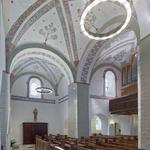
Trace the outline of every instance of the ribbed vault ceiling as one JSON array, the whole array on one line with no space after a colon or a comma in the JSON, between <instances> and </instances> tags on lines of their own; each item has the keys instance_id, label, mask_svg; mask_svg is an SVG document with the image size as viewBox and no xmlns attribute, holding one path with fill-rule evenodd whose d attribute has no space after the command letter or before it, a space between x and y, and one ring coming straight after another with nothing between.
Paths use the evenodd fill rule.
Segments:
<instances>
[{"instance_id":1,"label":"ribbed vault ceiling","mask_svg":"<svg viewBox=\"0 0 150 150\"><path fill-rule=\"evenodd\" d=\"M92 44L90 43L96 43L96 41L91 40L82 33L80 26L80 19L83 12L87 5L93 1L87 0L10 0L3 0L3 5L4 11L7 10L4 14L4 18L6 33L6 45L7 53L14 50L18 47L25 44L29 44L36 43L52 47L57 52L64 56L76 70L80 67L78 65L83 58L86 52ZM98 28L98 32L104 33L113 29L124 21L126 15L125 11L123 7L117 4L106 2L107 3L100 4L91 10L86 19L87 28L92 31L93 31L95 27ZM101 54L97 59L96 66L104 62L114 63L116 65L120 67L121 63L125 62L132 48L136 47L136 37L132 33L128 33L121 39L118 35L118 40L112 41L108 48L103 50ZM17 64L13 70L13 75L18 76L21 74L29 72L40 73L51 80L53 84L57 84L64 75L57 66L45 60L39 59L33 57L21 61Z\"/></svg>"}]
</instances>

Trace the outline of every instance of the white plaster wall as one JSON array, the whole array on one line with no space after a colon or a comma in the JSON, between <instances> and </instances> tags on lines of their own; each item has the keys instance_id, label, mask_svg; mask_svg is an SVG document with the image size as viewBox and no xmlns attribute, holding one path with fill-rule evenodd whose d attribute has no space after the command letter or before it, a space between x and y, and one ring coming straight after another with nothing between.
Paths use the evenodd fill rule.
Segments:
<instances>
[{"instance_id":1,"label":"white plaster wall","mask_svg":"<svg viewBox=\"0 0 150 150\"><path fill-rule=\"evenodd\" d=\"M93 116L98 115L102 121L102 134L109 134L109 126L110 120L114 120L112 121L116 122L120 123L121 127L122 134L129 135L131 134L131 127L133 128L131 123L131 119L130 116L110 115L109 110L109 101L107 100L101 99L97 99L91 98L90 101L90 120ZM90 86L90 95L103 96L104 82L103 74L106 69L110 68L114 70L117 76L117 96L120 96L121 94L120 90L121 86L121 73L116 69L110 66L108 67L103 67L97 70L94 74L91 81ZM113 118L111 117L113 116Z\"/></svg>"},{"instance_id":2,"label":"white plaster wall","mask_svg":"<svg viewBox=\"0 0 150 150\"><path fill-rule=\"evenodd\" d=\"M91 109L90 113L91 111L90 118L90 123L92 123L92 119L95 115L99 117L101 119L102 123L102 128L101 133L104 134L108 134L108 130L109 116L109 101L103 100L94 99L90 99L90 108L91 106L90 111Z\"/></svg>"},{"instance_id":3,"label":"white plaster wall","mask_svg":"<svg viewBox=\"0 0 150 150\"><path fill-rule=\"evenodd\" d=\"M27 87L27 82L30 77L32 77L32 73L31 75L25 75L17 79L13 85L11 92L12 95L19 96L27 97L27 89L28 85ZM45 94L43 97L46 99L54 99L55 97L55 92L51 93L53 94ZM47 81L48 80L46 80L41 77L39 78L42 80L44 88L45 87L53 88L51 86ZM37 77L39 77L38 75Z\"/></svg>"},{"instance_id":4,"label":"white plaster wall","mask_svg":"<svg viewBox=\"0 0 150 150\"><path fill-rule=\"evenodd\" d=\"M90 122L95 115L99 116L102 122L102 128L101 133L104 134L109 134L109 129L108 131L109 123L109 115L110 117L109 108L109 101L107 100L102 99L98 99L90 98L90 103L89 101L90 107ZM106 67L103 67L99 69L93 74L90 85L90 95L103 96L104 94L104 90L103 92L104 86L104 79L103 74L104 76L104 71L109 68L114 70L117 76L117 95L120 95L120 82L121 84L120 72L116 69L110 66Z\"/></svg>"},{"instance_id":5,"label":"white plaster wall","mask_svg":"<svg viewBox=\"0 0 150 150\"><path fill-rule=\"evenodd\" d=\"M93 99L93 97L91 100L92 114L95 114L93 115L98 114L103 114L107 116L110 114L109 111L109 101L108 100L100 99L102 100L97 99Z\"/></svg>"},{"instance_id":6,"label":"white plaster wall","mask_svg":"<svg viewBox=\"0 0 150 150\"><path fill-rule=\"evenodd\" d=\"M64 76L59 84L58 88L59 98L61 98L67 95L68 95L68 85L69 85L65 77Z\"/></svg>"},{"instance_id":7,"label":"white plaster wall","mask_svg":"<svg viewBox=\"0 0 150 150\"><path fill-rule=\"evenodd\" d=\"M103 67L99 69L93 74L90 84L90 95L92 95L103 96L104 90L103 92L104 86L104 79L103 74L104 76L104 71L108 69L111 69L116 73L117 77L117 96L120 96L121 80L121 72L116 69L116 68L109 66L107 67Z\"/></svg>"},{"instance_id":8,"label":"white plaster wall","mask_svg":"<svg viewBox=\"0 0 150 150\"><path fill-rule=\"evenodd\" d=\"M131 121L131 116L125 115L111 115L109 121L110 119L112 123L112 121L115 123L119 123L121 128L121 134L124 135L131 135L131 130L132 126Z\"/></svg>"},{"instance_id":9,"label":"white plaster wall","mask_svg":"<svg viewBox=\"0 0 150 150\"><path fill-rule=\"evenodd\" d=\"M63 77L60 82L58 88L58 99L65 98L61 100L64 102L59 103L58 105L60 116L60 133L63 134L68 135L68 100L64 101L62 100L69 98L68 97L68 86L69 84L65 78L66 77Z\"/></svg>"},{"instance_id":10,"label":"white plaster wall","mask_svg":"<svg viewBox=\"0 0 150 150\"><path fill-rule=\"evenodd\" d=\"M133 115L130 117L132 117L132 121L131 124L132 122L131 134L134 135L138 135L138 115Z\"/></svg>"},{"instance_id":11,"label":"white plaster wall","mask_svg":"<svg viewBox=\"0 0 150 150\"><path fill-rule=\"evenodd\" d=\"M64 101L66 102L63 102L57 105L59 105L58 108L59 106L60 116L60 133L63 134L68 135L68 101Z\"/></svg>"},{"instance_id":12,"label":"white plaster wall","mask_svg":"<svg viewBox=\"0 0 150 150\"><path fill-rule=\"evenodd\" d=\"M11 139L15 138L18 144L22 144L22 123L25 122L33 122L33 112L34 108L37 108L38 110L38 122L47 122L49 126L48 127L48 133L56 134L61 133L59 134L64 134L66 131L66 126L68 111L67 112L68 107L67 102L66 102L59 104L58 103L54 104L41 103L33 102L17 101L11 100ZM26 83L29 77L33 75L25 75L16 80L12 88L11 94L17 96L21 96L26 97L27 95L27 85ZM50 95L44 96L44 98L49 99L53 99L57 100L58 98L54 94ZM49 83L44 79L42 77L41 80L42 80L44 85L42 86L50 87ZM62 84L65 84L65 86L61 85L62 87L66 88L65 80Z\"/></svg>"},{"instance_id":13,"label":"white plaster wall","mask_svg":"<svg viewBox=\"0 0 150 150\"><path fill-rule=\"evenodd\" d=\"M48 104L29 102L15 101L11 101L11 139L16 139L16 140L18 144L22 144L22 123L25 122L33 122L33 112L34 108L37 108L38 110L38 122L44 122L48 123L48 133L50 133L55 134L60 133L60 115L58 110L57 105L53 104Z\"/></svg>"},{"instance_id":14,"label":"white plaster wall","mask_svg":"<svg viewBox=\"0 0 150 150\"><path fill-rule=\"evenodd\" d=\"M141 148L145 150L149 150L150 148L150 77L149 79L150 73L150 36L146 36L148 37L141 41L141 42L139 54L140 57L139 62L139 77L138 90L139 98L138 102L139 124L139 148Z\"/></svg>"},{"instance_id":15,"label":"white plaster wall","mask_svg":"<svg viewBox=\"0 0 150 150\"><path fill-rule=\"evenodd\" d=\"M3 1L3 5L5 16L4 14L5 19L4 17L5 21L6 31L7 33L8 31L13 24L25 10L35 2L37 1L35 0L30 1L26 0L20 0L16 2L18 3L14 2L16 4L12 4L11 1L7 0L0 0ZM10 21L7 20L10 19Z\"/></svg>"}]
</instances>

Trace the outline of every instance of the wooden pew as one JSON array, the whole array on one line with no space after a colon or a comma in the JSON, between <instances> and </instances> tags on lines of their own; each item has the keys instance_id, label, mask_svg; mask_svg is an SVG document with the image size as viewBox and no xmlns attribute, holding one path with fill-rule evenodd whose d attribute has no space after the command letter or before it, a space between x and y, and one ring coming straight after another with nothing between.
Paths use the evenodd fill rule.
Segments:
<instances>
[{"instance_id":1,"label":"wooden pew","mask_svg":"<svg viewBox=\"0 0 150 150\"><path fill-rule=\"evenodd\" d=\"M78 139L69 137L65 135L51 135L51 134L48 136L44 136L43 140L38 138L36 138L36 150L58 150L62 149L67 150L138 150L137 145L137 137L131 136L112 136L97 134L95 134L87 138L85 138L83 137Z\"/></svg>"}]
</instances>

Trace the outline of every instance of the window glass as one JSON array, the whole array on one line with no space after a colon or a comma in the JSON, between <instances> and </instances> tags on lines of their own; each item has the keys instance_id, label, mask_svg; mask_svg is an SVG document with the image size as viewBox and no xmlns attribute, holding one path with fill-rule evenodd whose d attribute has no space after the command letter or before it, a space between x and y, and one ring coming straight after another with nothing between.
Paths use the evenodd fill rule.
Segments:
<instances>
[{"instance_id":1,"label":"window glass","mask_svg":"<svg viewBox=\"0 0 150 150\"><path fill-rule=\"evenodd\" d=\"M96 117L96 130L101 130L102 129L102 125L101 120L99 117Z\"/></svg>"},{"instance_id":2,"label":"window glass","mask_svg":"<svg viewBox=\"0 0 150 150\"><path fill-rule=\"evenodd\" d=\"M105 74L105 96L111 97L115 97L116 95L116 85L115 74L111 71L107 71Z\"/></svg>"},{"instance_id":3,"label":"window glass","mask_svg":"<svg viewBox=\"0 0 150 150\"><path fill-rule=\"evenodd\" d=\"M36 90L36 88L41 87L41 81L37 78L31 78L29 82L29 97L36 98L41 98L41 93L38 93Z\"/></svg>"}]
</instances>

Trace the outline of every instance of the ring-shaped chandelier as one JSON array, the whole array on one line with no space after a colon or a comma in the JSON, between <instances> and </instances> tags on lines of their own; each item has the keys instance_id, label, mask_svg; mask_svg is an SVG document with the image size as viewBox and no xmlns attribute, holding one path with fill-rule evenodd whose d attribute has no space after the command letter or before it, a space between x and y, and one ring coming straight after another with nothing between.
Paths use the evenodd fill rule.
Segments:
<instances>
[{"instance_id":1,"label":"ring-shaped chandelier","mask_svg":"<svg viewBox=\"0 0 150 150\"><path fill-rule=\"evenodd\" d=\"M132 12L130 4L127 0L96 0L92 2L84 11L81 17L80 24L82 32L88 37L95 40L104 40L109 39L117 35L123 31L127 26L129 24L132 14ZM94 33L89 31L85 28L85 20L87 15L93 7L94 7L100 3L102 3L103 2L111 2L118 3L124 7L126 11L127 15L126 19L123 24L122 24L110 32L105 34Z\"/></svg>"},{"instance_id":2,"label":"ring-shaped chandelier","mask_svg":"<svg viewBox=\"0 0 150 150\"><path fill-rule=\"evenodd\" d=\"M39 87L37 89L36 87L36 91L39 93L44 94L50 94L54 91L53 90L47 87Z\"/></svg>"}]
</instances>

